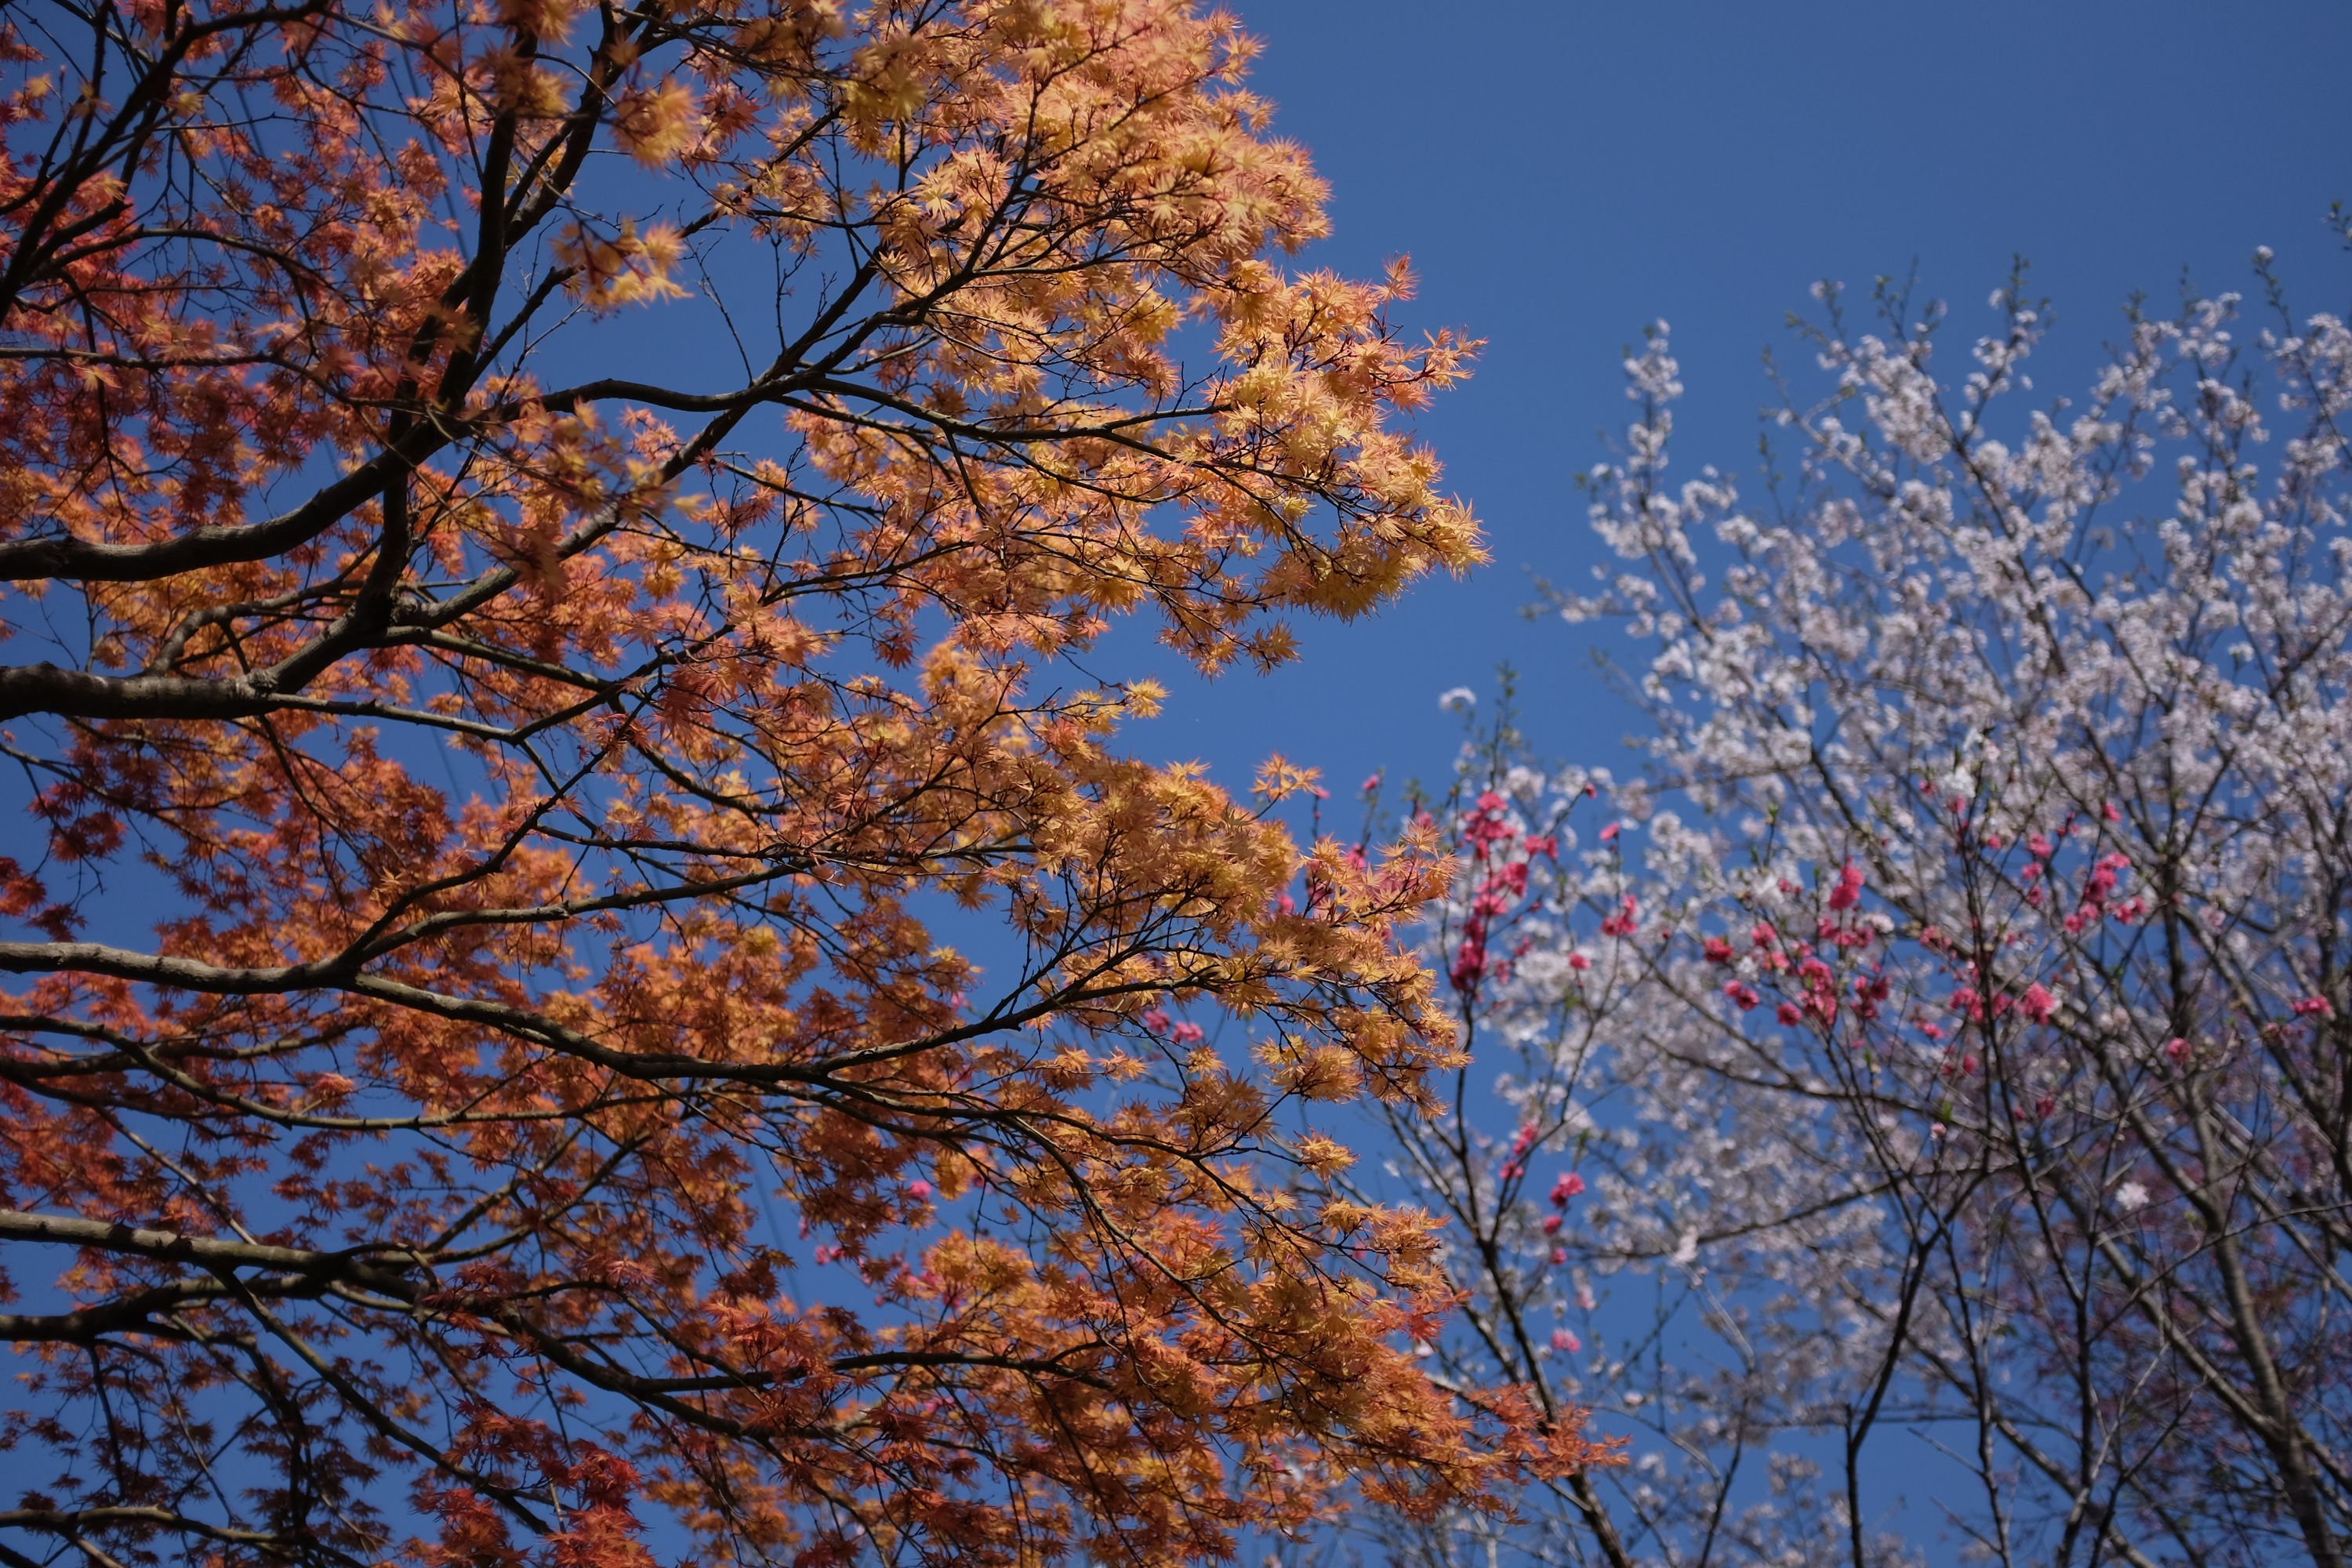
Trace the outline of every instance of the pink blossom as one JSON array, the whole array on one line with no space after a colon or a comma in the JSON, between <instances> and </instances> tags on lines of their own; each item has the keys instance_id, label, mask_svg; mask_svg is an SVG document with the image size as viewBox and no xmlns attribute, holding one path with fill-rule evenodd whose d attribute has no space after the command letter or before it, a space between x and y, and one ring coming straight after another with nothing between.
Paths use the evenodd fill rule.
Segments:
<instances>
[{"instance_id":1,"label":"pink blossom","mask_svg":"<svg viewBox=\"0 0 2352 1568\"><path fill-rule=\"evenodd\" d=\"M2124 1201L2116 1184L2189 1155L2201 1113L2225 1142L2233 1221L2252 1258L2329 1257L2347 1199L2314 1151L2334 1146L2296 1081L2352 1005L2322 956L2341 947L2340 910L2317 894L2352 882L2352 852L2328 814L2286 805L2352 796L2343 695L2352 690L2352 328L2341 316L2239 320L2229 299L2135 319L2116 363L2063 417L2024 379L2042 326L2005 293L1970 357L1927 327L1850 314L1807 341L1827 380L1790 394L1786 467L1793 478L1770 516L1725 469L1668 476L1673 368L1661 336L1634 357L1640 414L1621 459L1591 472L1589 516L1612 563L1587 595L1563 594L1570 620L1640 626L1645 767L1667 785L1607 827L1589 859L1544 868L1557 902L1514 929L1532 952L1516 983L1477 995L1517 1120L1567 1084L1614 1171L1608 1201L1577 1205L1579 1247L1567 1249L1562 1207L1480 1205L1485 1170L1447 1172L1439 1134L1423 1166L1483 1237L1446 1230L1448 1268L1484 1309L1582 1289L1565 1267L1536 1279L1505 1238L1530 1215L1559 1221L1550 1252L1608 1258L1640 1353L1576 1367L1576 1399L1620 1405L1664 1369L1683 1386L1738 1364L1748 1388L1860 1401L1887 1364L1887 1336L1905 1331L1881 1316L1866 1336L1822 1310L1823 1282L1904 1279L1906 1209L1934 1188L1965 1194L1970 1268L1926 1272L1901 1368L1907 1400L1959 1376L2017 1431L2090 1398L2098 1410L2179 1418L2157 1443L2098 1460L2117 1539L2163 1539L2162 1507L2222 1556L2284 1521L2240 1500L2280 1492L2234 1367L2168 1364L2158 1391L2143 1356L2054 1355L2047 1334L1992 1329L1983 1281L1998 1278L2004 1327L2022 1327L2100 1263L2105 1227ZM2166 1282L2117 1324L2162 1349L2171 1300L2194 1332L2199 1303L2223 1300L2211 1236L2165 1215L2137 1219L2124 1263ZM2346 1360L2352 1335L2322 1310L2307 1270L2263 1267L2264 1313L2313 1365ZM1740 1237L1708 1261L1722 1318L1661 1306L1643 1323L1653 1285L1676 1285L1675 1237L1691 1223ZM1807 1559L1842 1479L1790 1479L1789 1512L1756 1524L1778 1557ZM1651 1521L1656 1556L1701 1555L1706 1509L1696 1466ZM1721 1457L1723 1408L1706 1399L1656 1400L1660 1446ZM1543 822L1570 820L1588 774L1571 771L1542 798L1515 787L1514 803ZM2218 1442L2258 1487L2208 1499L2198 1484ZM1467 906L1507 855L1472 860L1445 910ZM2037 1506L2063 1512L2067 1489L2016 1468ZM1607 937L1686 935L1571 955L1597 921ZM2153 1061L2126 1061L2116 1041L2146 1028Z\"/></svg>"}]
</instances>

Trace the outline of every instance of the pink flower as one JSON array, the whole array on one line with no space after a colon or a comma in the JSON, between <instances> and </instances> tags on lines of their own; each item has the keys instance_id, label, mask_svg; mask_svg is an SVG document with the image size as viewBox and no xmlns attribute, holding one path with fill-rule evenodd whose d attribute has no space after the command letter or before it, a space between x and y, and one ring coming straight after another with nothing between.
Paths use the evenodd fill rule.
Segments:
<instances>
[{"instance_id":1,"label":"pink flower","mask_svg":"<svg viewBox=\"0 0 2352 1568\"><path fill-rule=\"evenodd\" d=\"M1718 964L1730 962L1733 955L1733 949L1729 942L1719 936L1706 938L1703 945L1704 954L1708 961Z\"/></svg>"},{"instance_id":2,"label":"pink flower","mask_svg":"<svg viewBox=\"0 0 2352 1568\"><path fill-rule=\"evenodd\" d=\"M2167 1057L2176 1064L2185 1061L2189 1053L2189 1048L2185 1039L2179 1037L2174 1037L2168 1041L2163 1048Z\"/></svg>"},{"instance_id":3,"label":"pink flower","mask_svg":"<svg viewBox=\"0 0 2352 1568\"><path fill-rule=\"evenodd\" d=\"M1833 910L1843 910L1853 908L1859 900L1864 885L1864 874L1858 867L1849 861L1842 868L1837 885L1830 894L1829 906Z\"/></svg>"},{"instance_id":4,"label":"pink flower","mask_svg":"<svg viewBox=\"0 0 2352 1568\"><path fill-rule=\"evenodd\" d=\"M1600 830L1598 837L1600 842L1611 842L1618 837L1622 828L1622 823L1613 821Z\"/></svg>"},{"instance_id":5,"label":"pink flower","mask_svg":"<svg viewBox=\"0 0 2352 1568\"><path fill-rule=\"evenodd\" d=\"M1803 1014L1795 1003L1782 1001L1776 1009L1776 1017L1782 1026L1793 1026L1802 1023Z\"/></svg>"},{"instance_id":6,"label":"pink flower","mask_svg":"<svg viewBox=\"0 0 2352 1568\"><path fill-rule=\"evenodd\" d=\"M1551 1348L1556 1352L1565 1353L1573 1353L1580 1350L1580 1342L1577 1335L1563 1327L1553 1330L1550 1338Z\"/></svg>"},{"instance_id":7,"label":"pink flower","mask_svg":"<svg viewBox=\"0 0 2352 1568\"><path fill-rule=\"evenodd\" d=\"M1580 952L1570 953L1568 960L1569 967L1573 971L1582 972L1591 968L1590 960L1586 955Z\"/></svg>"},{"instance_id":8,"label":"pink flower","mask_svg":"<svg viewBox=\"0 0 2352 1568\"><path fill-rule=\"evenodd\" d=\"M1205 1039L1205 1033L1202 1026L1190 1021L1176 1024L1171 1034L1171 1040L1178 1045L1198 1044Z\"/></svg>"},{"instance_id":9,"label":"pink flower","mask_svg":"<svg viewBox=\"0 0 2352 1568\"><path fill-rule=\"evenodd\" d=\"M1544 1234L1549 1237L1557 1236L1563 1226L1563 1217L1560 1214L1555 1213L1545 1216L1541 1223L1541 1228Z\"/></svg>"},{"instance_id":10,"label":"pink flower","mask_svg":"<svg viewBox=\"0 0 2352 1568\"><path fill-rule=\"evenodd\" d=\"M1563 1207L1570 1199L1581 1194L1585 1189L1585 1184L1580 1175L1573 1172L1560 1173L1550 1192L1550 1200L1555 1207Z\"/></svg>"},{"instance_id":11,"label":"pink flower","mask_svg":"<svg viewBox=\"0 0 2352 1568\"><path fill-rule=\"evenodd\" d=\"M910 1198L919 1202L928 1200L932 1194L933 1187L927 1180L919 1179L908 1184L906 1191Z\"/></svg>"},{"instance_id":12,"label":"pink flower","mask_svg":"<svg viewBox=\"0 0 2352 1568\"><path fill-rule=\"evenodd\" d=\"M1759 1005L1761 999L1759 994L1753 987L1735 979L1725 985L1724 992L1742 1011L1751 1010Z\"/></svg>"},{"instance_id":13,"label":"pink flower","mask_svg":"<svg viewBox=\"0 0 2352 1568\"><path fill-rule=\"evenodd\" d=\"M2335 1011L2332 1005L2326 998L2313 994L2293 1003L2293 1014L2301 1016L2332 1017Z\"/></svg>"},{"instance_id":14,"label":"pink flower","mask_svg":"<svg viewBox=\"0 0 2352 1568\"><path fill-rule=\"evenodd\" d=\"M2029 986L2019 1001L2019 1010L2031 1021L2036 1023L2047 1022L2055 1011L2055 999L2039 982Z\"/></svg>"}]
</instances>

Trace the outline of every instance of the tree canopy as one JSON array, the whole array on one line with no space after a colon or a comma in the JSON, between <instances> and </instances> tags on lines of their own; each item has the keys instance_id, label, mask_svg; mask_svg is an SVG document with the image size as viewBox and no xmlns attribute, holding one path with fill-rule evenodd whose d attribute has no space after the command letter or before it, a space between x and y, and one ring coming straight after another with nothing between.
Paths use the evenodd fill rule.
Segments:
<instances>
[{"instance_id":1,"label":"tree canopy","mask_svg":"<svg viewBox=\"0 0 2352 1568\"><path fill-rule=\"evenodd\" d=\"M1410 275L1357 282L1282 259L1323 232L1320 184L1241 81L1251 47L1230 20L1176 0L360 4L141 3L16 7L0 23L0 724L33 838L0 863L0 1235L17 1359L0 1560L336 1564L1216 1559L1241 1530L1299 1528L1350 1487L1412 1511L1477 1496L1498 1465L1581 1463L1573 1423L1433 1386L1412 1349L1450 1301L1426 1219L1338 1191L1349 1152L1293 1112L1360 1096L1416 1107L1455 1047L1428 974L1398 933L1444 873L1425 835L1372 857L1294 840L1276 807L1310 781L1276 760L1252 801L1117 749L1159 688L1079 670L1115 619L1138 616L1202 671L1289 658L1286 616L1366 612L1419 575L1478 560L1478 530L1403 426L1474 345L1394 326Z\"/></svg>"},{"instance_id":2,"label":"tree canopy","mask_svg":"<svg viewBox=\"0 0 2352 1568\"><path fill-rule=\"evenodd\" d=\"M1997 1563L2340 1563L2352 1521L2352 335L2340 314L2296 312L2262 252L2258 298L2191 298L2170 316L2136 306L2084 396L2021 408L2049 312L2012 279L1957 370L1939 309L1885 284L1868 312L1827 288L1769 425L1762 479L1669 467L1681 372L1660 329L1625 363L1638 414L1618 455L1586 473L1600 582L1553 599L1569 618L1626 631L1642 656L1629 684L1653 721L1642 775L1545 763L1506 719L1468 753L1445 821L1465 874L1438 910L1432 941L1496 1095L1465 1089L1462 1118L1395 1123L1472 1300L1444 1359L1458 1380L1529 1383L1545 1401L1588 1403L1634 1444L1627 1469L1571 1479L1519 1526L1482 1522L1472 1547L1601 1562L1741 1560L1871 1568L1953 1549Z\"/></svg>"}]
</instances>

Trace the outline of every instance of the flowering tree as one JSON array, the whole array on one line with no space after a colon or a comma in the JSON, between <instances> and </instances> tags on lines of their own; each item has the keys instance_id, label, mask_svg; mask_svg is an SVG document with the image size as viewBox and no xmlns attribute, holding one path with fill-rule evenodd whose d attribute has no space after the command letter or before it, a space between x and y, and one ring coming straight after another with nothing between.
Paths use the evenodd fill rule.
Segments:
<instances>
[{"instance_id":1,"label":"flowering tree","mask_svg":"<svg viewBox=\"0 0 2352 1568\"><path fill-rule=\"evenodd\" d=\"M1306 779L1273 763L1255 805L1112 747L1154 688L1081 683L1065 659L1131 612L1202 669L1288 658L1286 613L1358 614L1424 571L1472 562L1477 532L1396 422L1461 373L1462 342L1402 342L1386 314L1408 287L1286 270L1277 254L1322 232L1319 185L1240 83L1248 41L1182 0L413 5L149 2L14 11L0 23L0 520L5 750L36 828L0 864L0 1230L18 1392L1 1432L0 1561L526 1563L1184 1561L1223 1554L1237 1530L1299 1528L1351 1482L1407 1508L1465 1498L1538 1439L1506 1402L1471 1416L1438 1397L1405 1346L1446 1303L1425 1222L1334 1193L1348 1152L1296 1112L1359 1095L1415 1105L1453 1045L1429 977L1394 933L1433 885L1426 845L1373 862L1296 845L1267 807ZM985 966L945 942L989 929Z\"/></svg>"},{"instance_id":2,"label":"flowering tree","mask_svg":"<svg viewBox=\"0 0 2352 1568\"><path fill-rule=\"evenodd\" d=\"M1399 1127L1414 1176L1454 1221L1451 1258L1475 1299L1443 1352L1456 1378L1533 1383L1548 1405L1589 1402L1633 1443L1627 1469L1583 1474L1515 1534L1489 1522L1415 1538L1433 1556L1510 1541L1549 1559L1890 1563L1947 1533L1998 1563L2341 1563L2352 1518L2352 331L2336 316L2292 317L2261 255L2268 324L2251 335L2230 295L2163 321L2138 312L2084 402L2014 414L2042 320L2012 283L1964 374L1938 376L1936 312L1882 287L1876 323L1852 323L1834 289L1810 337L1822 390L1788 397L1773 444L1796 452L1755 508L1714 469L1670 485L1666 457L1677 371L1662 326L1627 366L1639 413L1622 459L1592 470L1592 523L1615 557L1597 594L1557 598L1570 620L1616 617L1651 649L1636 693L1656 723L1644 779L1536 768L1505 720L1467 757L1446 821L1465 868L1435 933L1475 1050L1507 1068L1499 1110L1465 1086L1462 1117Z\"/></svg>"}]
</instances>

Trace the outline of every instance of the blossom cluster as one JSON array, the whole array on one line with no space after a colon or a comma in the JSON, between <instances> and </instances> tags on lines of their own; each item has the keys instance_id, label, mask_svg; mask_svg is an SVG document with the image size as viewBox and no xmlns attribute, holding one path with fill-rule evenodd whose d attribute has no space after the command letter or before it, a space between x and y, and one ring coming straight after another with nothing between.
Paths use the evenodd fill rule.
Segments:
<instances>
[{"instance_id":1,"label":"blossom cluster","mask_svg":"<svg viewBox=\"0 0 2352 1568\"><path fill-rule=\"evenodd\" d=\"M1462 1375L1511 1376L1613 1414L1637 1460L1567 1524L1677 1556L1717 1527L1784 1563L1900 1556L1863 1531L1864 1444L1910 1441L1990 1554L2265 1552L2288 1540L2323 1562L2352 1529L2352 1397L2321 1368L2352 1364L2342 1259L2352 1238L2352 332L2336 315L2292 316L2263 258L2266 326L2246 327L2237 296L2193 301L2172 320L2139 314L2084 399L2018 411L2045 320L2012 283L1958 374L1940 370L1942 314L1884 289L1866 327L1833 289L1807 336L1818 392L1774 416L1774 458L1790 459L1761 510L1714 468L1674 483L1667 458L1680 375L1662 324L1626 364L1636 416L1620 456L1587 475L1592 528L1612 556L1593 591L1553 595L1570 623L1622 627L1643 651L1636 685L1654 727L1639 784L1533 767L1504 721L1465 754L1454 820L1465 875L1432 928L1480 1051L1507 1064L1495 1107L1433 1138L1476 1145L1486 1120L1538 1131L1515 1163L1570 1152L1591 1195L1575 1220L1470 1162L1418 1154L1411 1167L1459 1223L1453 1264L1473 1289ZM1599 784L1612 827L1507 882L1513 824L1562 822Z\"/></svg>"}]
</instances>

